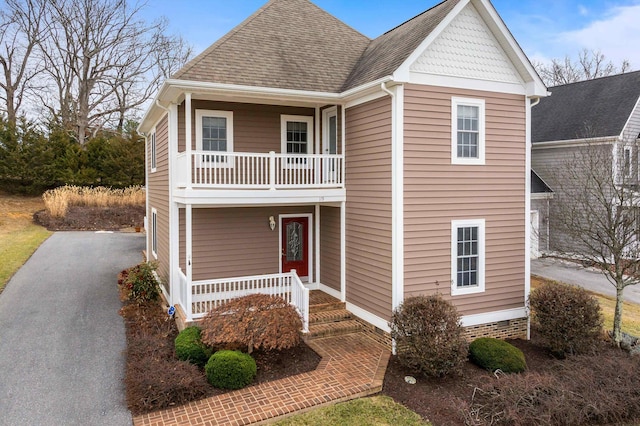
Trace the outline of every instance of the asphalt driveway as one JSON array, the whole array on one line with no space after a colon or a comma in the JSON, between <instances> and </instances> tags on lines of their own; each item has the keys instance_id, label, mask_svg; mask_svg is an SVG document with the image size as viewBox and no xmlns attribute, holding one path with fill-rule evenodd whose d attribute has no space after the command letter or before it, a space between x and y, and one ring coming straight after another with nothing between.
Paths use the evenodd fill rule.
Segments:
<instances>
[{"instance_id":1,"label":"asphalt driveway","mask_svg":"<svg viewBox=\"0 0 640 426\"><path fill-rule=\"evenodd\" d=\"M578 263L566 261L554 258L540 258L531 261L531 273L543 277L579 286L591 291L615 297L615 288L606 278L601 272L591 268L584 268ZM624 291L624 300L638 304L640 304L640 284L626 287Z\"/></svg>"},{"instance_id":2,"label":"asphalt driveway","mask_svg":"<svg viewBox=\"0 0 640 426\"><path fill-rule=\"evenodd\" d=\"M132 420L125 403L123 387L125 334L122 318L118 314L120 304L117 293L116 276L119 271L140 262L144 243L143 234L78 232L57 232L45 241L29 260L14 276L0 295L0 425L131 425Z\"/></svg>"}]
</instances>

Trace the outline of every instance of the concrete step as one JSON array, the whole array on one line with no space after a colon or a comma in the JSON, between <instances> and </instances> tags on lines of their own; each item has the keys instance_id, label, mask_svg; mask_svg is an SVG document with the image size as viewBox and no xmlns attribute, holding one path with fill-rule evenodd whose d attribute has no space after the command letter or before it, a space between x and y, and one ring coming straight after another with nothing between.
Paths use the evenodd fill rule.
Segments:
<instances>
[{"instance_id":1,"label":"concrete step","mask_svg":"<svg viewBox=\"0 0 640 426\"><path fill-rule=\"evenodd\" d=\"M309 325L324 323L330 323L343 321L352 319L352 314L345 309L338 309L334 310L329 310L310 313L309 318Z\"/></svg>"},{"instance_id":2,"label":"concrete step","mask_svg":"<svg viewBox=\"0 0 640 426\"><path fill-rule=\"evenodd\" d=\"M358 321L351 319L334 322L329 322L310 324L309 331L305 336L305 340L312 340L316 338L326 337L354 333L362 330L362 326Z\"/></svg>"}]
</instances>

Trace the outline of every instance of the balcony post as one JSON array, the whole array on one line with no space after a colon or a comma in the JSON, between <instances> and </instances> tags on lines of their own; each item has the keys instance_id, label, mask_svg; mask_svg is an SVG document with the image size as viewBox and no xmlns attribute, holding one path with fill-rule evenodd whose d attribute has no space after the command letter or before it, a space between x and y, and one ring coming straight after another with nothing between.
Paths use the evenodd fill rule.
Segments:
<instances>
[{"instance_id":1,"label":"balcony post","mask_svg":"<svg viewBox=\"0 0 640 426\"><path fill-rule=\"evenodd\" d=\"M269 182L270 190L274 190L276 189L275 184L276 186L276 156L274 151L270 151L269 154Z\"/></svg>"},{"instance_id":2,"label":"balcony post","mask_svg":"<svg viewBox=\"0 0 640 426\"><path fill-rule=\"evenodd\" d=\"M192 171L192 126L191 93L187 92L185 95L185 151L187 159L187 177L187 190L192 189L193 178Z\"/></svg>"}]
</instances>

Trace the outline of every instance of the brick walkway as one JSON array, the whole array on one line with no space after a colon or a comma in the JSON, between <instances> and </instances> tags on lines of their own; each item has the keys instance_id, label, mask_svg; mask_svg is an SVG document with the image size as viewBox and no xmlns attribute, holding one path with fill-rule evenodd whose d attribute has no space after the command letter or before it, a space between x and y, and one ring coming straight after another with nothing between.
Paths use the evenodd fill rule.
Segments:
<instances>
[{"instance_id":1,"label":"brick walkway","mask_svg":"<svg viewBox=\"0 0 640 426\"><path fill-rule=\"evenodd\" d=\"M249 387L236 391L190 403L186 405L135 417L134 426L193 425L245 425L269 420L298 411L373 394L381 390L385 372L390 353L387 349L362 333L316 339L307 344L323 358L315 371Z\"/></svg>"}]
</instances>

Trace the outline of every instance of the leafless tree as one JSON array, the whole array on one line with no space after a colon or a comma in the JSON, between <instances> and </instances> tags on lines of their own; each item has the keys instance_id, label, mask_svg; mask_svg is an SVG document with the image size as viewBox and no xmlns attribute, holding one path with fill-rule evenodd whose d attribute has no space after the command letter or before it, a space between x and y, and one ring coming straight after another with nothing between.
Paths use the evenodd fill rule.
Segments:
<instances>
[{"instance_id":1,"label":"leafless tree","mask_svg":"<svg viewBox=\"0 0 640 426\"><path fill-rule=\"evenodd\" d=\"M563 59L552 59L550 64L546 64L541 62L534 62L534 66L538 73L545 83L549 87L602 77L625 72L630 71L630 64L627 59L623 60L619 65L615 65L612 61L607 61L605 56L600 50L590 50L584 49L579 53L576 61L567 54Z\"/></svg>"},{"instance_id":2,"label":"leafless tree","mask_svg":"<svg viewBox=\"0 0 640 426\"><path fill-rule=\"evenodd\" d=\"M575 149L569 159L558 167L546 171L552 182L557 195L553 202L552 219L552 229L563 239L556 248L580 258L598 267L616 290L616 301L613 328L613 340L620 344L623 303L623 291L626 287L640 283L640 243L638 231L638 214L640 207L636 163L630 154L637 149L629 150L608 144L591 144Z\"/></svg>"},{"instance_id":3,"label":"leafless tree","mask_svg":"<svg viewBox=\"0 0 640 426\"><path fill-rule=\"evenodd\" d=\"M34 54L34 50L47 34L43 17L45 5L45 0L4 0L4 7L0 12L0 67L2 74L0 78L0 87L3 91L2 98L8 122L15 124L29 88L35 88L35 79L43 70L42 63Z\"/></svg>"},{"instance_id":4,"label":"leafless tree","mask_svg":"<svg viewBox=\"0 0 640 426\"><path fill-rule=\"evenodd\" d=\"M78 140L83 143L89 131L95 131L105 126L122 128L127 113L134 111L146 102L159 85L159 66L157 58L174 55L174 49L183 49L176 55L186 61L191 52L180 38L165 36L167 25L166 20L149 23L142 19L141 10L145 5L140 3L131 4L126 0L48 0L50 7L46 17L50 36L40 45L49 80L56 90L41 95L41 102L63 126L77 134Z\"/></svg>"}]
</instances>

